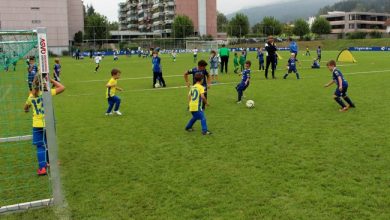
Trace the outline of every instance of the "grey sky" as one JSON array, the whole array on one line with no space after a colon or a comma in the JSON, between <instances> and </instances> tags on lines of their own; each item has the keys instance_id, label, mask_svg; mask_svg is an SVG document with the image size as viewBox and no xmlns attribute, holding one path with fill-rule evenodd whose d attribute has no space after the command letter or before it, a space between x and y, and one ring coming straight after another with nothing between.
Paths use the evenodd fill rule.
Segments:
<instances>
[{"instance_id":1,"label":"grey sky","mask_svg":"<svg viewBox=\"0 0 390 220\"><path fill-rule=\"evenodd\" d=\"M84 4L88 4L88 5L92 4L96 11L108 17L110 21L118 21L118 4L121 2L125 2L125 0L83 0ZM217 0L217 6L218 10L225 14L234 12L242 8L246 8L255 5L257 6L266 4L270 2L269 0ZM285 1L294 1L292 0L273 0L272 3L280 2ZM178 0L181 1L186 1L184 0Z\"/></svg>"}]
</instances>

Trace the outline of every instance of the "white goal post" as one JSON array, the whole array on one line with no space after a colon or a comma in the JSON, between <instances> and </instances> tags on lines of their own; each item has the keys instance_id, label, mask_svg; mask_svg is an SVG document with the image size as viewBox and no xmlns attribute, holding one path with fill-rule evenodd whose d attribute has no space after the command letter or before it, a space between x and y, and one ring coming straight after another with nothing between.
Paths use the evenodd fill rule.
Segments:
<instances>
[{"instance_id":1,"label":"white goal post","mask_svg":"<svg viewBox=\"0 0 390 220\"><path fill-rule=\"evenodd\" d=\"M210 52L212 50L218 51L218 41L201 41L191 40L187 40L186 43L186 49L188 50L192 50L196 48L200 51L206 52Z\"/></svg>"}]
</instances>

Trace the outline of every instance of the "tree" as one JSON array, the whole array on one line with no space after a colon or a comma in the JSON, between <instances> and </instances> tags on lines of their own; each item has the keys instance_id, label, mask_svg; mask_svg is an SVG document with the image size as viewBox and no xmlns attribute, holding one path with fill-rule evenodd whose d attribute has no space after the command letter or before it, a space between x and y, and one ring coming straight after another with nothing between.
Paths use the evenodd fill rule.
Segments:
<instances>
[{"instance_id":1,"label":"tree","mask_svg":"<svg viewBox=\"0 0 390 220\"><path fill-rule=\"evenodd\" d=\"M194 26L192 21L188 16L184 15L179 15L175 17L173 24L173 28L174 36L177 38L185 38L193 35L194 33Z\"/></svg>"},{"instance_id":2,"label":"tree","mask_svg":"<svg viewBox=\"0 0 390 220\"><path fill-rule=\"evenodd\" d=\"M294 22L293 34L299 36L301 38L305 35L309 34L310 32L309 24L304 20L303 19L299 19Z\"/></svg>"},{"instance_id":3,"label":"tree","mask_svg":"<svg viewBox=\"0 0 390 220\"><path fill-rule=\"evenodd\" d=\"M86 11L86 16L91 16L95 14L96 14L95 10L92 5L88 5Z\"/></svg>"},{"instance_id":4,"label":"tree","mask_svg":"<svg viewBox=\"0 0 390 220\"><path fill-rule=\"evenodd\" d=\"M108 27L109 31L119 30L119 23L117 22L109 22Z\"/></svg>"},{"instance_id":5,"label":"tree","mask_svg":"<svg viewBox=\"0 0 390 220\"><path fill-rule=\"evenodd\" d=\"M81 31L77 31L79 32L75 33L74 38L74 42L77 43L82 43L83 41L83 32Z\"/></svg>"},{"instance_id":6,"label":"tree","mask_svg":"<svg viewBox=\"0 0 390 220\"><path fill-rule=\"evenodd\" d=\"M257 23L250 29L252 29L252 33L257 34L263 33L263 28L261 27L263 27L261 23Z\"/></svg>"},{"instance_id":7,"label":"tree","mask_svg":"<svg viewBox=\"0 0 390 220\"><path fill-rule=\"evenodd\" d=\"M86 19L85 24L86 22L85 29L85 38L90 40L95 39L105 39L109 37L108 22L107 18L106 17L99 14L92 14L94 15L87 16Z\"/></svg>"},{"instance_id":8,"label":"tree","mask_svg":"<svg viewBox=\"0 0 390 220\"><path fill-rule=\"evenodd\" d=\"M230 33L228 32L231 36L240 37L247 35L249 32L249 21L247 16L241 13L237 13L231 20L229 23Z\"/></svg>"},{"instance_id":9,"label":"tree","mask_svg":"<svg viewBox=\"0 0 390 220\"><path fill-rule=\"evenodd\" d=\"M217 31L220 32L226 32L227 30L227 26L229 22L225 15L219 12L218 11L217 18Z\"/></svg>"},{"instance_id":10,"label":"tree","mask_svg":"<svg viewBox=\"0 0 390 220\"><path fill-rule=\"evenodd\" d=\"M322 17L317 17L319 18L316 18L312 25L311 30L311 32L319 35L326 34L330 34L331 32L331 27L330 23L326 19Z\"/></svg>"},{"instance_id":11,"label":"tree","mask_svg":"<svg viewBox=\"0 0 390 220\"><path fill-rule=\"evenodd\" d=\"M262 33L267 36L272 35L278 35L282 33L282 24L274 17L266 17L268 16L264 17L261 23Z\"/></svg>"},{"instance_id":12,"label":"tree","mask_svg":"<svg viewBox=\"0 0 390 220\"><path fill-rule=\"evenodd\" d=\"M289 36L293 35L293 28L292 26L288 24L284 24L283 27L283 32L282 30L283 34L286 34L284 35Z\"/></svg>"}]
</instances>

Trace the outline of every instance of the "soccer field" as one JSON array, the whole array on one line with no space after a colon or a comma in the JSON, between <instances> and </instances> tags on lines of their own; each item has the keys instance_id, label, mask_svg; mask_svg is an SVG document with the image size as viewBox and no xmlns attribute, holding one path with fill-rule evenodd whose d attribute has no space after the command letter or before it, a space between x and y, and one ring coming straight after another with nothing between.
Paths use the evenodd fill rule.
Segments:
<instances>
[{"instance_id":1,"label":"soccer field","mask_svg":"<svg viewBox=\"0 0 390 220\"><path fill-rule=\"evenodd\" d=\"M289 54L280 52L283 59L279 61L276 80L264 80L264 71L259 71L255 53L250 53L247 58L252 61L252 82L245 92L246 99L255 100L255 108L249 109L243 104L236 104L237 94L235 88L240 79L233 71L232 56L229 65L230 73L219 75L219 83L212 86L208 93L209 106L205 112L209 129L213 134L209 136L202 136L199 121L194 126L195 132L189 133L183 129L191 116L187 109L187 90L183 77L185 71L194 67L191 54L179 54L175 63L168 55L162 55L163 74L168 88L152 89L151 59L121 56L115 63L110 56L104 58L98 73L94 73L95 64L92 59L77 60L61 57L62 81L66 88L64 93L54 98L60 162L63 188L68 207L68 214L71 219L390 219L390 116L390 52L353 52L357 63L340 63L339 68L349 82L348 94L355 103L357 108L344 113L338 111L339 107L332 97L335 87L324 88L324 84L331 80L331 75L324 62L336 58L338 51L324 51L320 70L310 70L313 57L297 55L302 65L298 70L302 79L297 81L293 73L287 80L282 80ZM110 78L110 70L115 67L123 71L117 85L125 90L117 93L122 100L121 109L123 116L104 116L107 105L105 97L105 85ZM57 219L54 208L47 208L4 216L5 219ZM20 61L17 74L24 74L24 65ZM208 54L200 54L200 58L208 60Z\"/></svg>"}]
</instances>

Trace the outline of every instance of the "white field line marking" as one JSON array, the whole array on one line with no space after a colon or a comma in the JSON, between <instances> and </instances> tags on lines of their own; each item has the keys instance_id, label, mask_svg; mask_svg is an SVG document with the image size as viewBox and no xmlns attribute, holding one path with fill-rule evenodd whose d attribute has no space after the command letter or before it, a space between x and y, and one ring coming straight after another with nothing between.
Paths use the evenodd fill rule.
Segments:
<instances>
[{"instance_id":1,"label":"white field line marking","mask_svg":"<svg viewBox=\"0 0 390 220\"><path fill-rule=\"evenodd\" d=\"M149 91L160 91L165 90L178 89L187 88L187 86L177 86L175 87L171 87L161 88L155 89L157 88L143 89L130 90L126 91L126 90L120 93L136 92ZM390 70L376 70L374 71L366 71L350 73L343 74L346 75L353 75L371 73L379 73L390 72ZM234 81L236 82L230 82L213 84L212 86L226 85L237 84L238 84L238 81ZM76 95L66 95L69 97L91 96L96 94L80 94ZM306 76L308 77L303 77L303 79L306 78L314 78L314 76Z\"/></svg>"}]
</instances>

